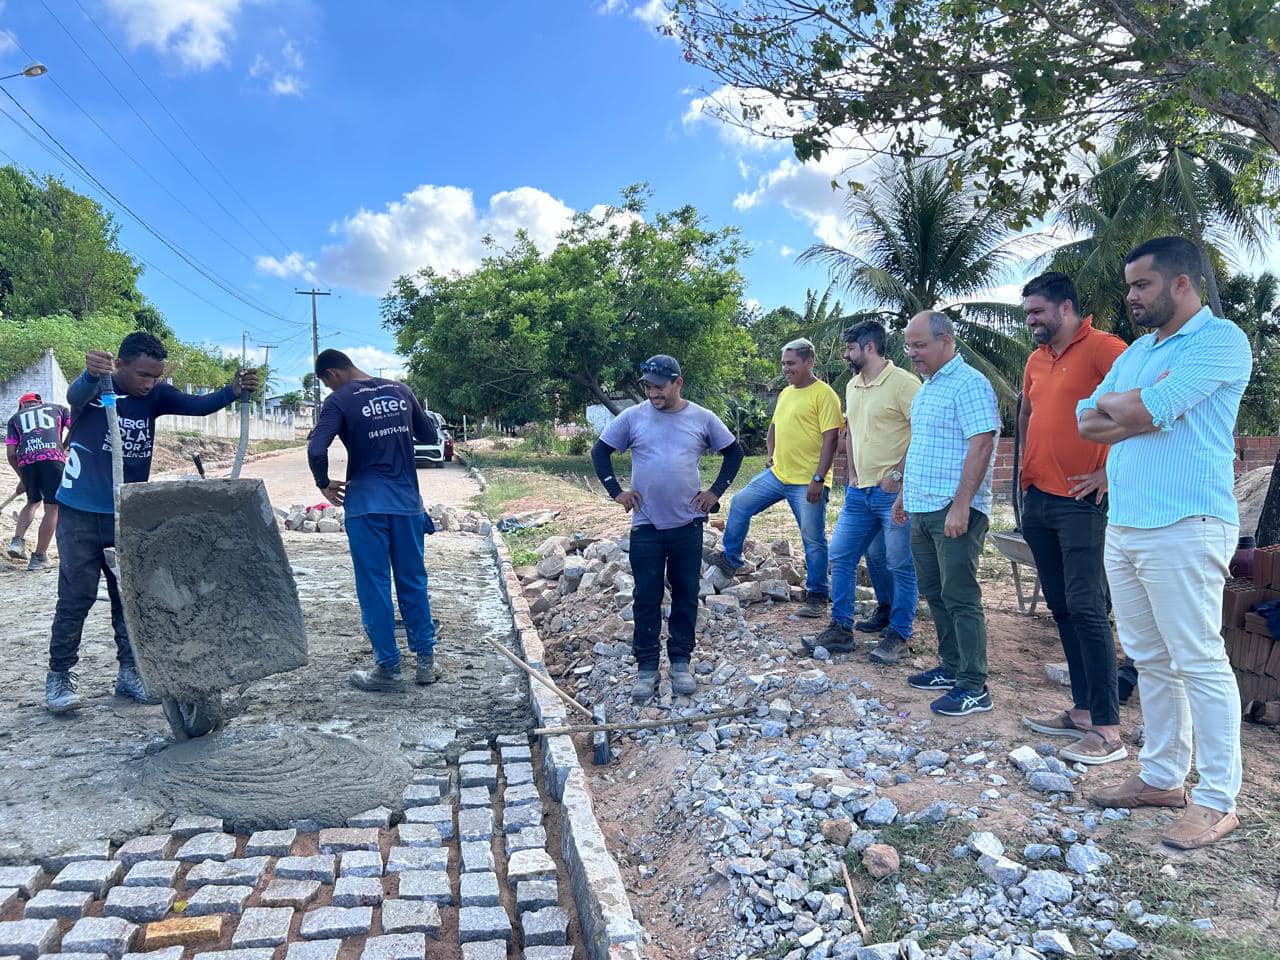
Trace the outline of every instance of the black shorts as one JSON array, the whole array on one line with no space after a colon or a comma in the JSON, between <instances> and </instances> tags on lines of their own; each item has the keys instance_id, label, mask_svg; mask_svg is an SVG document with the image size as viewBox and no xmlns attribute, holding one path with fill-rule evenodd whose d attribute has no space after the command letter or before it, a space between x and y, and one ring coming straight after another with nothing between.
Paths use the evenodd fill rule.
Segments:
<instances>
[{"instance_id":1,"label":"black shorts","mask_svg":"<svg viewBox=\"0 0 1280 960\"><path fill-rule=\"evenodd\" d=\"M62 479L64 465L61 461L47 460L33 463L20 468L20 475L25 486L28 504L43 500L46 504L56 503L56 495Z\"/></svg>"}]
</instances>

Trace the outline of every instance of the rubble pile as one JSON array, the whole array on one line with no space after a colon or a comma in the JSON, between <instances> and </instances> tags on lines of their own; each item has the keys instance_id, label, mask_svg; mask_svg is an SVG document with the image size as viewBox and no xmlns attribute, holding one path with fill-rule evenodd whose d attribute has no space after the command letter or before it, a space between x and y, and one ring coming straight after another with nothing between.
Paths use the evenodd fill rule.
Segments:
<instances>
[{"instance_id":1,"label":"rubble pile","mask_svg":"<svg viewBox=\"0 0 1280 960\"><path fill-rule=\"evenodd\" d=\"M300 504L291 505L287 510L275 508L280 525L287 530L309 533L337 533L345 530L345 509L325 502L310 507ZM492 525L483 514L472 511L462 511L440 504L429 506L427 511L437 531L462 532L488 536Z\"/></svg>"}]
</instances>

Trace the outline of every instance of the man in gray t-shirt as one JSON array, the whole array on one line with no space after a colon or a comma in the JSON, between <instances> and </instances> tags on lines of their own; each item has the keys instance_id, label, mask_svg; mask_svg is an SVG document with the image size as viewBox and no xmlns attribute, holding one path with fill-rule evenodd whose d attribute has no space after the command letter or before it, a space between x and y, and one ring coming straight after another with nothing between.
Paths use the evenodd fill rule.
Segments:
<instances>
[{"instance_id":1,"label":"man in gray t-shirt","mask_svg":"<svg viewBox=\"0 0 1280 960\"><path fill-rule=\"evenodd\" d=\"M661 608L665 581L671 584L671 610L668 622L668 655L673 693L687 695L697 689L689 661L693 650L702 556L702 532L706 514L718 508L718 501L735 477L744 456L735 437L714 413L681 397L683 380L678 362L670 356L656 355L640 366L648 402L625 409L604 431L592 450L593 466L610 496L633 515L629 555L635 581L633 651L639 668L632 699L641 704L656 696L660 655ZM697 463L707 450L719 451L725 458L718 476L708 489L703 490ZM613 474L612 454L629 450L632 455L631 489L624 491Z\"/></svg>"}]
</instances>

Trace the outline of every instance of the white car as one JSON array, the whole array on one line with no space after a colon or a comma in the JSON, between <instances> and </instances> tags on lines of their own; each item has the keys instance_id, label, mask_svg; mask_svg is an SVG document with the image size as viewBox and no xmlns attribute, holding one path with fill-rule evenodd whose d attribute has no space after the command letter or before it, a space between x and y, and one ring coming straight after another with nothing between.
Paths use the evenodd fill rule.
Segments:
<instances>
[{"instance_id":1,"label":"white car","mask_svg":"<svg viewBox=\"0 0 1280 960\"><path fill-rule=\"evenodd\" d=\"M452 441L444 426L443 418L437 412L426 410L426 415L435 424L438 437L437 444L428 444L415 442L414 449L415 465L440 468L446 460L452 460Z\"/></svg>"}]
</instances>

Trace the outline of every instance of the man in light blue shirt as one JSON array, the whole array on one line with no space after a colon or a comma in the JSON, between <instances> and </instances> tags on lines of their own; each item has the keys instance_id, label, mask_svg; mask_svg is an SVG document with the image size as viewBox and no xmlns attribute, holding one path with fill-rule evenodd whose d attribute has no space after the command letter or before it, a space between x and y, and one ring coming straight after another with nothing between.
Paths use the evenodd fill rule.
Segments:
<instances>
[{"instance_id":1,"label":"man in light blue shirt","mask_svg":"<svg viewBox=\"0 0 1280 960\"><path fill-rule=\"evenodd\" d=\"M1077 405L1081 437L1112 445L1106 466L1111 505L1104 558L1121 645L1137 665L1146 731L1138 776L1091 797L1106 807L1160 806L1189 808L1164 834L1164 843L1182 850L1214 844L1238 826L1235 808L1242 777L1239 692L1220 634L1223 588L1238 533L1238 513L1233 491L1234 425L1253 362L1248 339L1234 323L1214 316L1200 301L1201 257L1198 247L1180 237L1160 237L1138 246L1125 261L1127 296L1135 321L1153 329L1121 354L1092 396ZM1198 781L1188 807L1184 782L1192 761L1193 734Z\"/></svg>"},{"instance_id":2,"label":"man in light blue shirt","mask_svg":"<svg viewBox=\"0 0 1280 960\"><path fill-rule=\"evenodd\" d=\"M892 512L897 523L911 517L911 548L920 593L925 596L935 623L940 665L907 679L910 686L943 694L930 705L933 712L956 717L993 709L987 686L987 636L977 571L992 502L991 475L1000 423L995 395L990 383L958 355L953 326L946 314L928 310L913 317L905 330L906 348L914 368L926 381L912 399L910 415L911 437L905 460L903 486Z\"/></svg>"}]
</instances>

